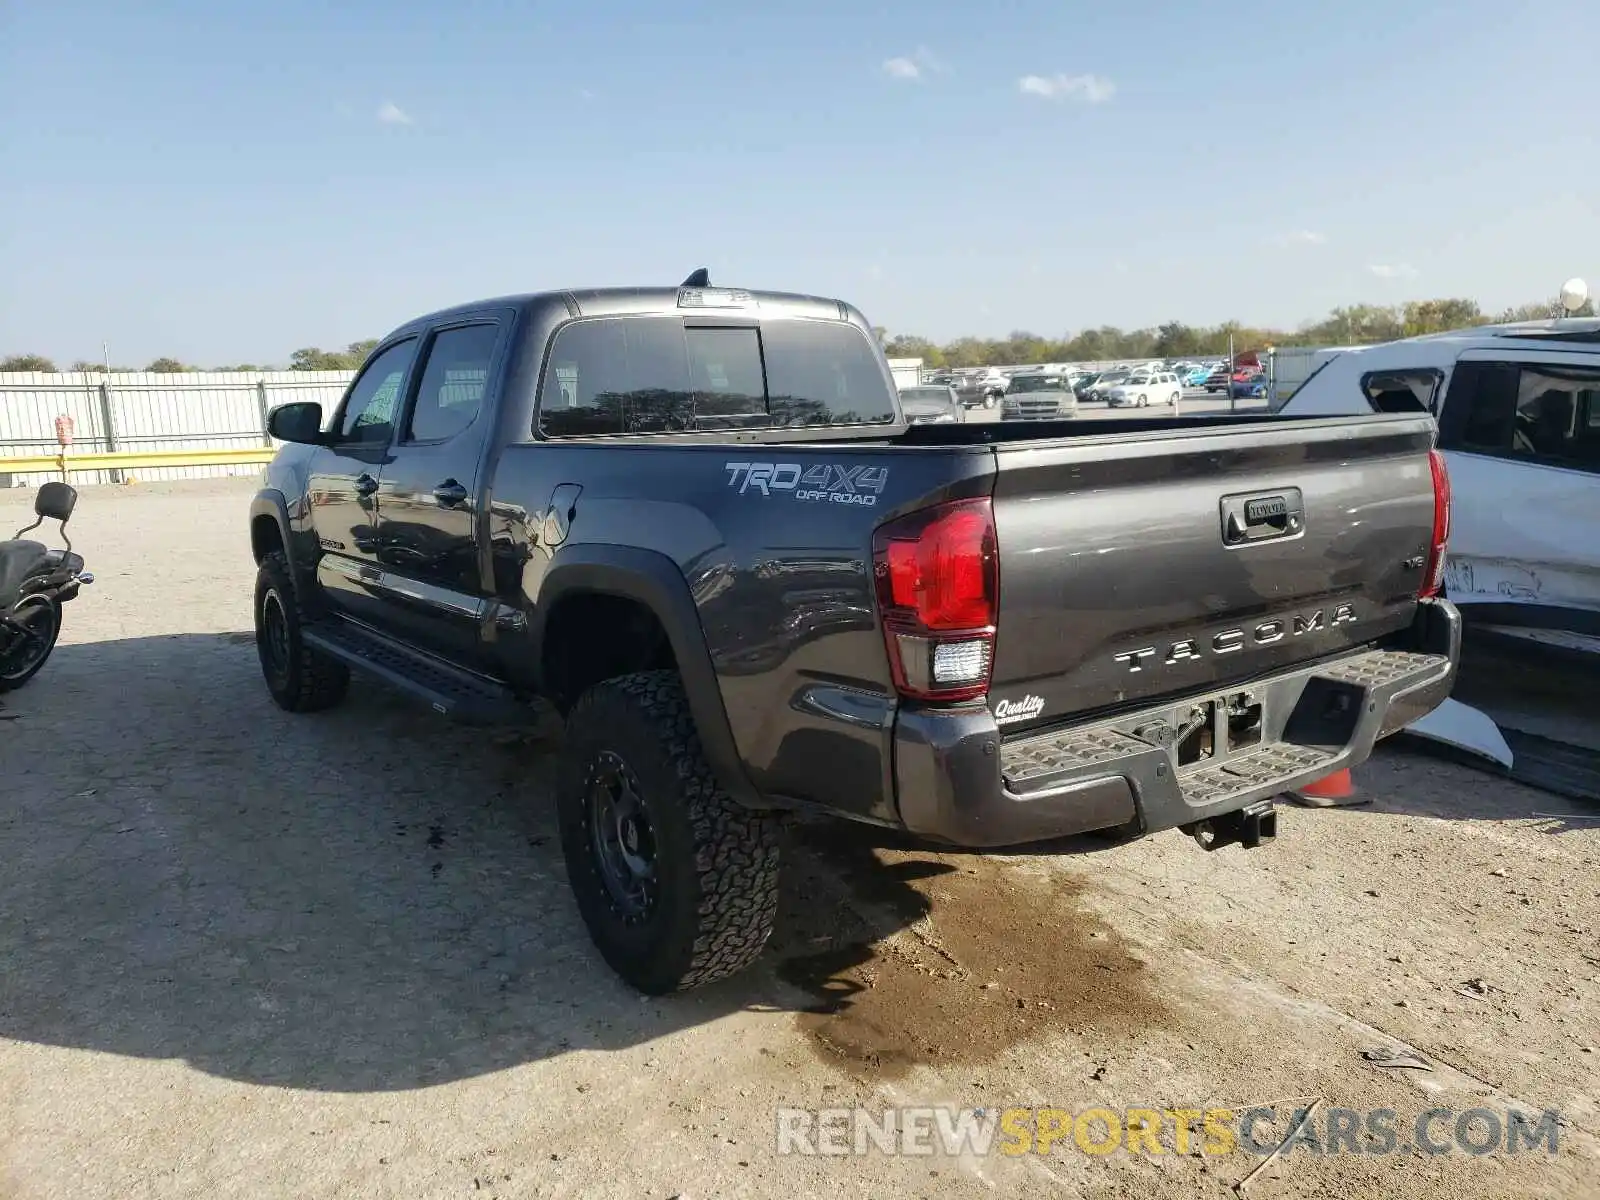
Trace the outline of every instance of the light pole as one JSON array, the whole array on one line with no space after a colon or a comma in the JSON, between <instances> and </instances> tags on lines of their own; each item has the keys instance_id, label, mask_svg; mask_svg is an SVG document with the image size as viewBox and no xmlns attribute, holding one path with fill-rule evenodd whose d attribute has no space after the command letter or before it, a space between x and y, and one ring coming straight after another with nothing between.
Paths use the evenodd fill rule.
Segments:
<instances>
[{"instance_id":1,"label":"light pole","mask_svg":"<svg viewBox=\"0 0 1600 1200\"><path fill-rule=\"evenodd\" d=\"M1235 346L1233 332L1229 332L1229 360L1227 384L1227 389L1231 413L1236 412L1236 399L1234 391L1235 357Z\"/></svg>"}]
</instances>

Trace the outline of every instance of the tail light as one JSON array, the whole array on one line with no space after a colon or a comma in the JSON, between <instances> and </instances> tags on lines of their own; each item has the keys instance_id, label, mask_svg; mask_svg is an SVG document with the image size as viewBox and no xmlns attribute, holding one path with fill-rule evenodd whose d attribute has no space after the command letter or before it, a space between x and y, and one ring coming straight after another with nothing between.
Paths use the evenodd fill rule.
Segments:
<instances>
[{"instance_id":1,"label":"tail light","mask_svg":"<svg viewBox=\"0 0 1600 1200\"><path fill-rule=\"evenodd\" d=\"M1452 494L1447 465L1441 452L1433 449L1429 454L1434 494L1434 515L1430 545L1419 598L1437 597L1443 587L1451 522Z\"/></svg>"},{"instance_id":2,"label":"tail light","mask_svg":"<svg viewBox=\"0 0 1600 1200\"><path fill-rule=\"evenodd\" d=\"M997 537L989 498L937 505L885 523L874 533L874 573L880 613L895 689L903 696L914 699L951 701L975 698L988 691L992 666L999 586Z\"/></svg>"}]
</instances>

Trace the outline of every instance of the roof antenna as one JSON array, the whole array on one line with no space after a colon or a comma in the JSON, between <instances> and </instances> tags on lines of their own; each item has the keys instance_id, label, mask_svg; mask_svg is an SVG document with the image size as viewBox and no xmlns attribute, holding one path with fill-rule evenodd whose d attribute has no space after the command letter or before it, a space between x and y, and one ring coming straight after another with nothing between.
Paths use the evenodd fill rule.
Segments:
<instances>
[{"instance_id":1,"label":"roof antenna","mask_svg":"<svg viewBox=\"0 0 1600 1200\"><path fill-rule=\"evenodd\" d=\"M701 267L692 272L689 277L679 286L689 288L704 288L710 286L709 268Z\"/></svg>"}]
</instances>

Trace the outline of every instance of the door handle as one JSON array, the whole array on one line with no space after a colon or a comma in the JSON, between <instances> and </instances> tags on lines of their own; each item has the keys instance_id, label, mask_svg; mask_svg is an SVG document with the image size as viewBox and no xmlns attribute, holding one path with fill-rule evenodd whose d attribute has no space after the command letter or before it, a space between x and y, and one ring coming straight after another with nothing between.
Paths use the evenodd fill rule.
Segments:
<instances>
[{"instance_id":1,"label":"door handle","mask_svg":"<svg viewBox=\"0 0 1600 1200\"><path fill-rule=\"evenodd\" d=\"M458 505L464 502L468 497L467 489L453 479L449 479L436 486L433 490L433 495L440 505L449 507Z\"/></svg>"},{"instance_id":2,"label":"door handle","mask_svg":"<svg viewBox=\"0 0 1600 1200\"><path fill-rule=\"evenodd\" d=\"M354 486L356 493L361 496L370 496L378 490L379 484L378 480L369 474L364 473L355 479Z\"/></svg>"}]
</instances>

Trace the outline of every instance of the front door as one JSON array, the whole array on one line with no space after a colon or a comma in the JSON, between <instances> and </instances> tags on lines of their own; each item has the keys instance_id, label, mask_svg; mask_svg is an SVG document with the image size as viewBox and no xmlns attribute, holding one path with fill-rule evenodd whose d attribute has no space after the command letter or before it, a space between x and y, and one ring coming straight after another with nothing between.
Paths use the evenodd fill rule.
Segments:
<instances>
[{"instance_id":1,"label":"front door","mask_svg":"<svg viewBox=\"0 0 1600 1200\"><path fill-rule=\"evenodd\" d=\"M317 566L317 579L329 604L346 615L369 621L378 618L380 605L373 586L378 574L378 488L389 456L395 420L416 347L416 338L409 338L384 349L362 371L346 394L329 436L329 443L317 451L310 465L308 485L311 522L321 550Z\"/></svg>"},{"instance_id":2,"label":"front door","mask_svg":"<svg viewBox=\"0 0 1600 1200\"><path fill-rule=\"evenodd\" d=\"M479 558L482 460L494 417L487 392L505 323L489 318L437 329L424 352L419 380L379 487L381 592L386 610L381 622L411 642L469 666L475 664L479 649L479 626L490 601Z\"/></svg>"}]
</instances>

